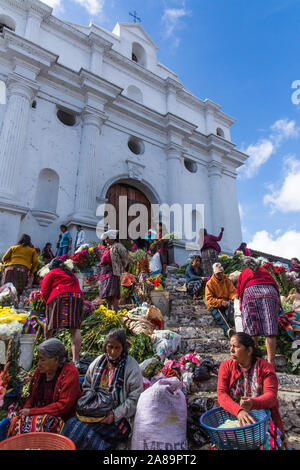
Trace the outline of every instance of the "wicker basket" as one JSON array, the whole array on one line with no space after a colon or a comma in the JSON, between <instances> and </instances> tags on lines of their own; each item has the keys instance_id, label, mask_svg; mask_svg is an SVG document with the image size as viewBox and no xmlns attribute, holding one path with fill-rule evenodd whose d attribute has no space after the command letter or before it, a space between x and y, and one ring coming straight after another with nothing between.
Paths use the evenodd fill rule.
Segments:
<instances>
[{"instance_id":1,"label":"wicker basket","mask_svg":"<svg viewBox=\"0 0 300 470\"><path fill-rule=\"evenodd\" d=\"M0 450L76 450L75 444L67 437L52 433L40 432L34 432L22 434L12 437L0 442Z\"/></svg>"}]
</instances>

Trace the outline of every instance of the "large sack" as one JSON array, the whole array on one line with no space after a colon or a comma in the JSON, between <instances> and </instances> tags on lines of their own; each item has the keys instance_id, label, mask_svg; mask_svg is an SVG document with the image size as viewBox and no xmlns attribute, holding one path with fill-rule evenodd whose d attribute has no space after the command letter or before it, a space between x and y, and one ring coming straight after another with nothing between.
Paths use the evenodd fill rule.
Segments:
<instances>
[{"instance_id":1,"label":"large sack","mask_svg":"<svg viewBox=\"0 0 300 470\"><path fill-rule=\"evenodd\" d=\"M160 259L160 255L161 254L157 253L151 258L149 265L150 271L150 273L155 273L161 271L162 267Z\"/></svg>"},{"instance_id":2,"label":"large sack","mask_svg":"<svg viewBox=\"0 0 300 470\"><path fill-rule=\"evenodd\" d=\"M164 330L164 318L161 312L158 308L153 305L152 304L149 308L148 312L146 313L145 318L151 322L153 326L159 330Z\"/></svg>"},{"instance_id":3,"label":"large sack","mask_svg":"<svg viewBox=\"0 0 300 470\"><path fill-rule=\"evenodd\" d=\"M147 335L152 335L153 331L153 327L151 323L146 319L143 317L135 315L128 313L123 319L123 321L126 327L127 328L135 335L140 335L138 334L144 333Z\"/></svg>"},{"instance_id":4,"label":"large sack","mask_svg":"<svg viewBox=\"0 0 300 470\"><path fill-rule=\"evenodd\" d=\"M240 304L240 300L238 299L234 299L234 312L235 330L237 332L243 332L242 320L241 315Z\"/></svg>"},{"instance_id":5,"label":"large sack","mask_svg":"<svg viewBox=\"0 0 300 470\"><path fill-rule=\"evenodd\" d=\"M161 379L141 394L138 403L134 423L132 440L131 445L131 450L188 450L186 431L187 421L187 406L185 397L182 391L182 382L176 378Z\"/></svg>"}]
</instances>

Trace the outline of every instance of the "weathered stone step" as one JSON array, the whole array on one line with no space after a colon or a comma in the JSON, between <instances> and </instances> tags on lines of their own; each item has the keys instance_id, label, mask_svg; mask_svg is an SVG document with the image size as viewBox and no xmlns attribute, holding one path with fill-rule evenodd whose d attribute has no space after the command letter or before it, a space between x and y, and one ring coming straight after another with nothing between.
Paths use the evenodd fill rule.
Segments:
<instances>
[{"instance_id":1,"label":"weathered stone step","mask_svg":"<svg viewBox=\"0 0 300 470\"><path fill-rule=\"evenodd\" d=\"M187 326L194 327L194 328L199 327L207 326L214 327L219 329L221 328L217 327L213 318L210 314L203 314L199 315L195 313L185 317L184 315L180 315L176 317L172 316L165 317L165 323L168 327L168 329Z\"/></svg>"},{"instance_id":2,"label":"weathered stone step","mask_svg":"<svg viewBox=\"0 0 300 470\"><path fill-rule=\"evenodd\" d=\"M176 332L181 336L182 340L187 339L214 339L217 341L225 339L223 332L220 328L216 327L208 326L181 326L177 327L172 327L172 331Z\"/></svg>"},{"instance_id":3,"label":"weathered stone step","mask_svg":"<svg viewBox=\"0 0 300 470\"><path fill-rule=\"evenodd\" d=\"M228 352L229 346L229 341L223 337L225 339L217 340L210 338L200 338L186 339L182 339L181 342L180 352L183 354L191 353L195 352L200 353L207 353L205 354L213 353L211 354L223 352L224 353Z\"/></svg>"}]
</instances>

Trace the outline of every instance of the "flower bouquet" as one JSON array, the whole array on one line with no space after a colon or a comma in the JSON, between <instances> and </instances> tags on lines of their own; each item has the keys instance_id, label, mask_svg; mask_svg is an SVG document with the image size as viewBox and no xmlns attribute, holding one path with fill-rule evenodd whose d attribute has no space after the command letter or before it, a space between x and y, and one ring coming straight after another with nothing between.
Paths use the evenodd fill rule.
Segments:
<instances>
[{"instance_id":1,"label":"flower bouquet","mask_svg":"<svg viewBox=\"0 0 300 470\"><path fill-rule=\"evenodd\" d=\"M31 292L28 300L31 308L32 312L43 315L45 314L46 306L46 305L40 291L36 290Z\"/></svg>"}]
</instances>

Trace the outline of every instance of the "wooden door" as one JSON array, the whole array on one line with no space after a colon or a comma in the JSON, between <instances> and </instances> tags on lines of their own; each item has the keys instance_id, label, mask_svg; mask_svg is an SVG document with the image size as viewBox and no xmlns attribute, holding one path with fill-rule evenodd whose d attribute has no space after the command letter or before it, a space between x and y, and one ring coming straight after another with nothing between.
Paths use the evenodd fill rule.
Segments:
<instances>
[{"instance_id":1,"label":"wooden door","mask_svg":"<svg viewBox=\"0 0 300 470\"><path fill-rule=\"evenodd\" d=\"M127 211L131 205L137 203L142 204L147 207L148 217L148 224L147 231L151 226L151 205L147 197L139 190L131 186L124 183L118 183L120 184L115 184L110 187L106 195L107 199L107 203L112 204L116 211L116 229L120 231L119 222L119 196L127 196ZM127 212L127 228L132 220L136 219L140 215L132 216L129 217ZM140 230L139 225L136 230Z\"/></svg>"}]
</instances>

